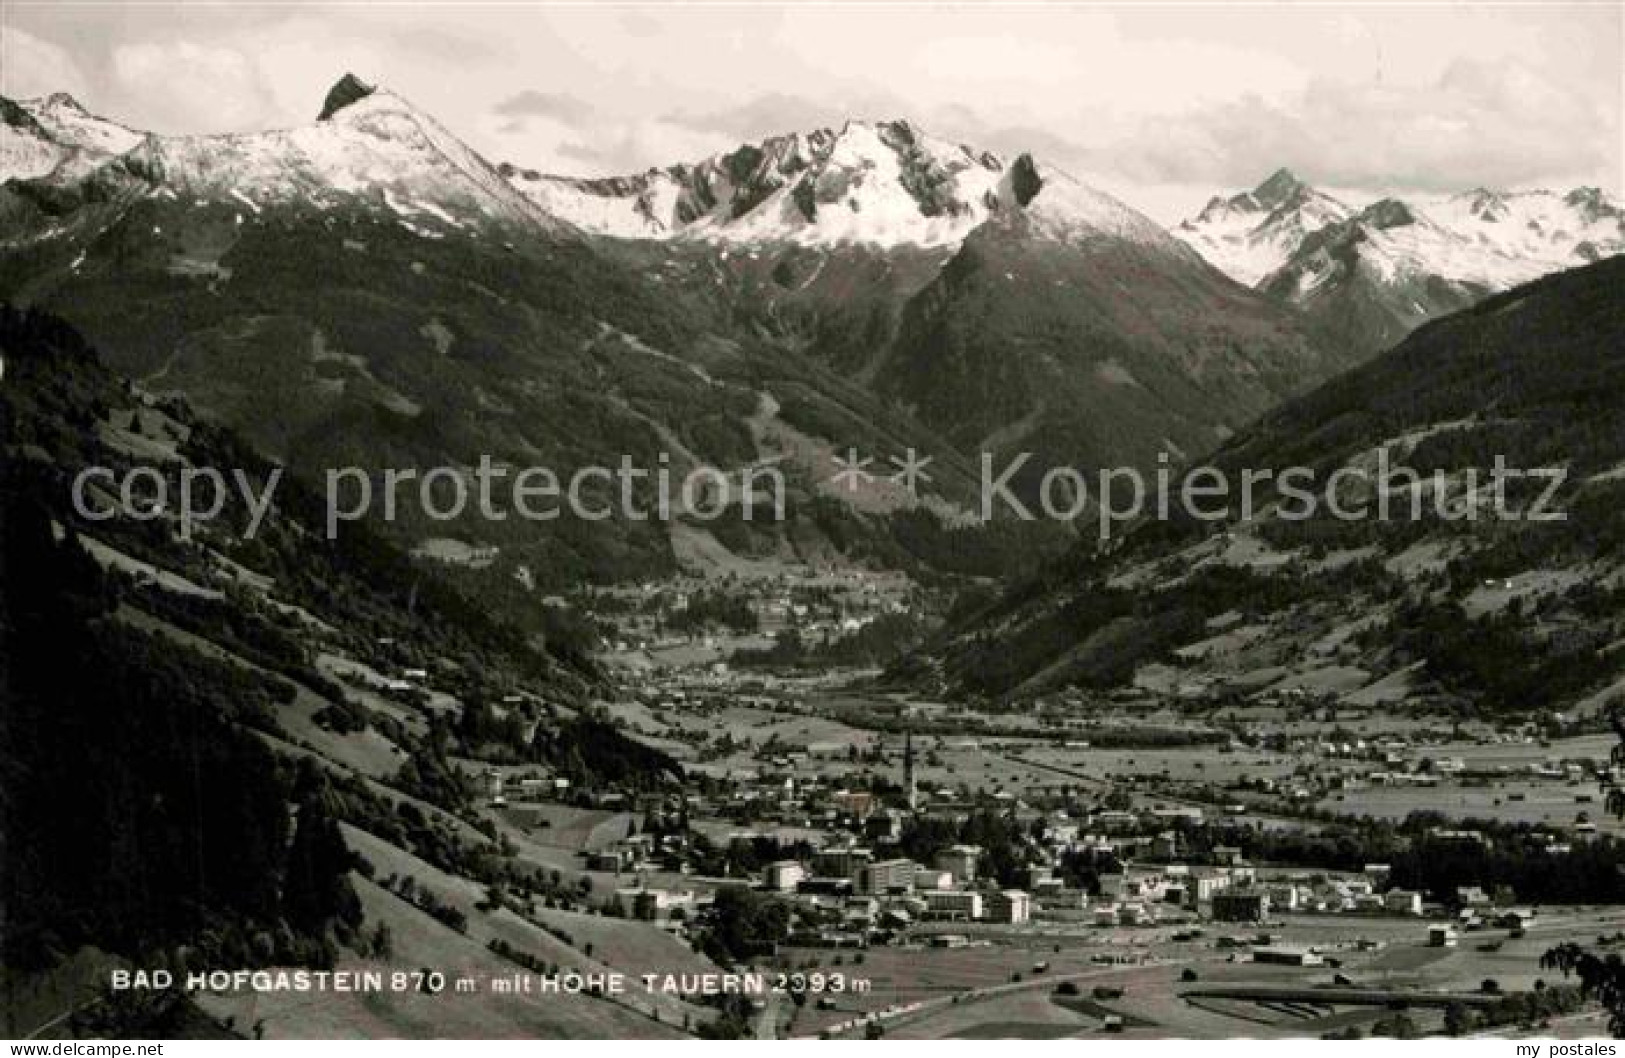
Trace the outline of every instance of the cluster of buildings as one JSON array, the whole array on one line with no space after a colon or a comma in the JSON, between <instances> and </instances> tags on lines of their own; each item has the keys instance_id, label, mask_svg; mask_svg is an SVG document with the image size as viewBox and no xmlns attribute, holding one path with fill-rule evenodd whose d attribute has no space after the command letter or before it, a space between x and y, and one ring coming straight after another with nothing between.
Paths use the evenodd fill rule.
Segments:
<instances>
[{"instance_id":1,"label":"cluster of buildings","mask_svg":"<svg viewBox=\"0 0 1625 1058\"><path fill-rule=\"evenodd\" d=\"M1101 893L1091 913L1096 925L1153 925L1170 911L1186 912L1218 922L1251 923L1267 921L1274 913L1361 913L1422 916L1424 909L1420 892L1395 888L1382 890L1387 868L1375 865L1359 876L1333 876L1321 872L1263 877L1254 868L1235 859L1229 864L1195 866L1180 864L1126 868L1122 873L1100 875Z\"/></svg>"},{"instance_id":2,"label":"cluster of buildings","mask_svg":"<svg viewBox=\"0 0 1625 1058\"><path fill-rule=\"evenodd\" d=\"M937 853L929 866L905 857L877 855L872 849L852 844L817 850L808 861L784 860L770 864L763 870L762 887L792 898L807 907L839 910L830 927L796 939L798 943L836 945L858 938L872 939L875 933L893 934L915 923L925 921L983 922L1018 926L1031 920L1035 901L1029 892L984 883L977 875L982 850L974 846L954 845Z\"/></svg>"},{"instance_id":3,"label":"cluster of buildings","mask_svg":"<svg viewBox=\"0 0 1625 1058\"><path fill-rule=\"evenodd\" d=\"M1261 873L1234 849L1217 849L1212 864L1130 864L1097 875L1099 891L1093 896L1058 877L1053 866L1035 864L1027 868L1027 883L1021 890L997 885L977 875L982 849L961 844L940 850L928 865L851 843L818 850L806 859L785 859L765 866L761 886L807 906L839 909L838 927L825 937L801 937L802 944L854 940L870 930L894 934L920 921L1021 925L1038 916L1088 922L1101 927L1150 926L1169 921L1209 920L1218 923L1263 923L1282 913L1365 914L1421 918L1430 911L1419 891L1390 886L1387 866L1370 865L1360 873L1337 874L1321 871ZM1110 837L1079 835L1077 839L1113 847Z\"/></svg>"},{"instance_id":4,"label":"cluster of buildings","mask_svg":"<svg viewBox=\"0 0 1625 1058\"><path fill-rule=\"evenodd\" d=\"M602 597L615 603L603 607L600 616L612 619L617 629L607 646L616 653L659 651L699 642L708 647L722 647L738 636L719 628L714 634L670 626L670 618L685 611L696 598L722 590L751 610L761 634L771 636L793 632L805 638L846 635L861 629L881 615L907 613L914 609L913 586L905 574L864 570L808 571L802 574L731 581L721 588L703 579L679 578L673 581L603 590Z\"/></svg>"},{"instance_id":5,"label":"cluster of buildings","mask_svg":"<svg viewBox=\"0 0 1625 1058\"><path fill-rule=\"evenodd\" d=\"M703 902L694 891L627 886L615 889L614 900L625 918L664 924L672 924L693 916Z\"/></svg>"}]
</instances>

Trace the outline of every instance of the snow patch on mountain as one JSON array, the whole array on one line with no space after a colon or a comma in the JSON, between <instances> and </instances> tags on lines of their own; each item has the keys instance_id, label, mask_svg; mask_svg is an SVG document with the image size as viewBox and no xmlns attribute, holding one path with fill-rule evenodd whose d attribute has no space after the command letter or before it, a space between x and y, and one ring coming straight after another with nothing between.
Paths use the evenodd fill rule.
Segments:
<instances>
[{"instance_id":1,"label":"snow patch on mountain","mask_svg":"<svg viewBox=\"0 0 1625 1058\"><path fill-rule=\"evenodd\" d=\"M250 200L259 208L274 205L331 208L339 204L377 206L458 228L471 221L504 221L567 230L510 186L498 171L434 120L394 93L379 88L355 97L311 125L262 133L148 138L127 154L132 171L194 200Z\"/></svg>"},{"instance_id":2,"label":"snow patch on mountain","mask_svg":"<svg viewBox=\"0 0 1625 1058\"><path fill-rule=\"evenodd\" d=\"M4 118L4 130L0 137L0 182L15 179L32 179L46 175L55 170L69 152L65 147L55 142L26 111L7 100L0 99L0 117Z\"/></svg>"},{"instance_id":3,"label":"snow patch on mountain","mask_svg":"<svg viewBox=\"0 0 1625 1058\"><path fill-rule=\"evenodd\" d=\"M1428 284L1442 282L1460 290L1499 291L1554 272L1625 252L1625 214L1596 189L1580 189L1564 194L1548 191L1500 193L1481 190L1420 200L1415 205L1387 198L1305 240L1290 260L1261 284L1277 291L1292 289L1296 301L1314 298L1325 285L1352 270L1387 288L1413 288L1425 296ZM1419 301L1417 314L1430 314Z\"/></svg>"},{"instance_id":4,"label":"snow patch on mountain","mask_svg":"<svg viewBox=\"0 0 1625 1058\"><path fill-rule=\"evenodd\" d=\"M1565 193L1543 190L1502 194L1481 189L1418 203L1417 212L1452 237L1453 248L1458 248L1459 265L1439 269L1439 273L1451 278L1480 279L1500 287L1512 286L1557 269L1573 267L1625 251L1625 212L1596 188L1581 188Z\"/></svg>"},{"instance_id":5,"label":"snow patch on mountain","mask_svg":"<svg viewBox=\"0 0 1625 1058\"><path fill-rule=\"evenodd\" d=\"M1227 274L1246 285L1292 291L1297 298L1309 297L1350 265L1384 284L1401 284L1434 278L1462 287L1498 290L1625 250L1625 219L1618 206L1596 189L1580 189L1564 194L1545 190L1509 193L1484 190L1419 198L1386 198L1358 210L1305 184L1282 169L1251 191L1212 199L1199 215L1177 226L1173 233Z\"/></svg>"},{"instance_id":6,"label":"snow patch on mountain","mask_svg":"<svg viewBox=\"0 0 1625 1058\"><path fill-rule=\"evenodd\" d=\"M1036 232L1059 241L1086 242L1102 237L1158 247L1183 256L1188 251L1158 224L1118 200L1079 181L1063 171L1047 165L1037 165L1041 185L1024 209Z\"/></svg>"},{"instance_id":7,"label":"snow patch on mountain","mask_svg":"<svg viewBox=\"0 0 1625 1058\"><path fill-rule=\"evenodd\" d=\"M638 239L661 238L672 233L680 224L677 211L684 189L671 174L658 171L617 183L619 187L609 188L610 181L582 181L512 171L510 178L522 192L546 212L565 218L584 230L617 238Z\"/></svg>"},{"instance_id":8,"label":"snow patch on mountain","mask_svg":"<svg viewBox=\"0 0 1625 1058\"><path fill-rule=\"evenodd\" d=\"M45 97L23 101L22 105L56 141L65 145L107 154L120 154L134 147L144 139L146 135L118 123L90 113L68 93L56 93Z\"/></svg>"},{"instance_id":9,"label":"snow patch on mountain","mask_svg":"<svg viewBox=\"0 0 1625 1058\"><path fill-rule=\"evenodd\" d=\"M89 114L69 97L60 95L13 105L4 112L8 135L0 160L5 178L46 179L61 186L104 174L115 183L202 204L217 202L246 206L255 214L271 207L329 209L345 206L383 210L412 217L414 226L457 228L488 222L519 224L562 236L577 234L514 188L500 172L431 117L388 89L374 88L347 74L330 92L318 120L306 126L257 133L166 137L140 133Z\"/></svg>"},{"instance_id":10,"label":"snow patch on mountain","mask_svg":"<svg viewBox=\"0 0 1625 1058\"><path fill-rule=\"evenodd\" d=\"M1103 234L1167 243L1166 233L1127 207L1050 167L1039 168L1026 155L1013 160L934 137L905 121L876 122L851 121L838 131L826 129L777 137L703 160L625 177L597 179L570 178L505 167L509 179L539 206L594 234L627 239L691 239L730 244L792 244L825 248L845 244L891 247L953 248L994 214L1027 208L1037 230L1062 239Z\"/></svg>"},{"instance_id":11,"label":"snow patch on mountain","mask_svg":"<svg viewBox=\"0 0 1625 1058\"><path fill-rule=\"evenodd\" d=\"M73 97L63 92L44 97L16 102L0 97L0 172L0 182L11 179L35 179L55 173L67 163L79 172L106 158L129 150L144 140L144 134L87 112Z\"/></svg>"},{"instance_id":12,"label":"snow patch on mountain","mask_svg":"<svg viewBox=\"0 0 1625 1058\"><path fill-rule=\"evenodd\" d=\"M1210 200L1199 215L1180 224L1173 232L1216 267L1245 285L1253 286L1286 263L1308 235L1347 218L1355 211L1339 200L1308 187L1289 171L1282 168L1252 190Z\"/></svg>"}]
</instances>

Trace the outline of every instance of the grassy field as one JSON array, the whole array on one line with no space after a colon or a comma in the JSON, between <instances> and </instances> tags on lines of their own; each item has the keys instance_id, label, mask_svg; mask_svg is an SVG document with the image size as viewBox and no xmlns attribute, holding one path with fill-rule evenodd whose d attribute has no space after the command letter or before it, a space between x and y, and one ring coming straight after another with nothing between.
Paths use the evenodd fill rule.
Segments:
<instances>
[{"instance_id":1,"label":"grassy field","mask_svg":"<svg viewBox=\"0 0 1625 1058\"><path fill-rule=\"evenodd\" d=\"M1211 746L1160 750L1140 749L1052 748L1024 751L1022 756L1035 761L1052 764L1105 778L1139 776L1163 776L1174 781L1227 783L1242 777L1278 777L1290 774L1299 761L1289 756L1249 750L1222 752Z\"/></svg>"},{"instance_id":2,"label":"grassy field","mask_svg":"<svg viewBox=\"0 0 1625 1058\"><path fill-rule=\"evenodd\" d=\"M708 958L692 949L683 941L649 923L578 912L540 908L534 913L537 920L570 936L575 947L584 953L590 951L592 958L630 975L677 973L719 973L719 967Z\"/></svg>"},{"instance_id":3,"label":"grassy field","mask_svg":"<svg viewBox=\"0 0 1625 1058\"><path fill-rule=\"evenodd\" d=\"M333 765L373 780L393 778L406 756L395 744L371 727L359 732L340 734L322 727L313 718L330 703L301 684L294 683L296 699L279 710L276 718L292 743L308 748ZM136 607L126 604L118 609L118 619L144 631L165 637L209 657L234 664L256 672L264 672L259 667L224 648Z\"/></svg>"},{"instance_id":4,"label":"grassy field","mask_svg":"<svg viewBox=\"0 0 1625 1058\"><path fill-rule=\"evenodd\" d=\"M585 973L623 972L630 974L651 972L672 961L675 969L704 970L713 966L652 925L536 908L534 922L507 909L480 910L485 887L466 879L448 874L360 829L344 827L347 844L373 866L375 878L412 876L420 890L429 889L441 903L458 908L467 918L466 936L485 946L495 937L524 953L562 967ZM635 988L618 1003L648 1015L657 1015L667 1024L678 1025L710 1016L673 996L644 994L638 981ZM550 1002L601 1005L581 997L553 997ZM504 961L507 974L521 969Z\"/></svg>"},{"instance_id":5,"label":"grassy field","mask_svg":"<svg viewBox=\"0 0 1625 1058\"><path fill-rule=\"evenodd\" d=\"M1570 786L1560 782L1505 780L1483 787L1465 787L1453 783L1430 788L1396 787L1374 787L1341 793L1320 802L1320 806L1341 813L1399 820L1416 811L1438 811L1453 817L1544 824L1567 827L1575 823L1577 815L1583 811L1602 832L1625 833L1625 823L1601 810L1600 797L1592 783Z\"/></svg>"},{"instance_id":6,"label":"grassy field","mask_svg":"<svg viewBox=\"0 0 1625 1058\"><path fill-rule=\"evenodd\" d=\"M811 949L793 949L785 954L795 964L816 958L822 970L840 972L868 982L871 990L866 994L850 993L834 997L835 1009L817 1010L809 1003L792 1026L797 1035L816 1034L831 1025L852 1019L853 1015L934 1000L942 1000L983 988L1011 983L1012 974L1035 980L1082 972L1092 967L1087 949L1063 945L1062 953L1046 950L1052 943L1030 948L1004 944L960 949L917 948L874 948L865 953L862 964L853 964L854 953L844 953L839 967L833 963L838 953ZM1047 962L1050 968L1042 974L1033 973L1036 962Z\"/></svg>"},{"instance_id":7,"label":"grassy field","mask_svg":"<svg viewBox=\"0 0 1625 1058\"><path fill-rule=\"evenodd\" d=\"M575 852L595 851L626 837L634 816L630 814L579 808L556 803L541 803L523 806L523 819L535 843Z\"/></svg>"},{"instance_id":8,"label":"grassy field","mask_svg":"<svg viewBox=\"0 0 1625 1058\"><path fill-rule=\"evenodd\" d=\"M217 600L223 598L223 592L215 588L202 586L186 578L131 556L92 537L82 535L78 538L88 555L104 568L129 574L140 580L151 582L164 590L178 594Z\"/></svg>"},{"instance_id":9,"label":"grassy field","mask_svg":"<svg viewBox=\"0 0 1625 1058\"><path fill-rule=\"evenodd\" d=\"M244 1033L259 1025L268 1039L504 1038L641 1039L681 1038L682 1032L620 1005L576 996L520 996L494 993L485 983L519 969L486 949L484 937L459 934L363 878L354 879L368 923L387 925L394 951L385 962L363 960L346 951L337 968L349 970L414 970L431 966L449 978L468 977L483 983L478 992L432 995L414 992L375 995L331 993L207 996L201 1004L214 1016L231 1018Z\"/></svg>"},{"instance_id":10,"label":"grassy field","mask_svg":"<svg viewBox=\"0 0 1625 1058\"><path fill-rule=\"evenodd\" d=\"M1347 975L1359 995L1388 991L1412 995L1479 994L1484 980L1494 980L1503 991L1528 990L1555 977L1539 969L1540 954L1564 940L1592 941L1625 925L1625 908L1556 908L1547 910L1525 937L1512 940L1501 930L1465 934L1456 949L1426 946L1427 919L1292 914L1266 927L1277 944L1316 945L1341 966L1297 967L1253 964L1244 946L1239 953L1217 947L1217 929L1200 939L1176 943L1168 929L998 931L983 927L976 934L995 946L961 951L933 949L878 949L868 952L863 965L844 969L873 980L873 993L843 1000L835 1011L803 1011L793 1029L803 1035L837 1024L843 1036L862 1035L859 1013L881 1011L888 1038L1023 1038L1097 1037L1106 1013L1122 1015L1125 1038L1315 1037L1333 1029L1368 1024L1384 1014L1384 1008L1339 1001L1335 975ZM1101 950L1134 953L1150 962L1099 967L1087 957ZM1099 984L1124 989L1120 999L1095 1000L1092 989ZM1414 1008L1412 1016L1426 1027L1437 1022L1438 1011ZM1070 978L1077 986L1077 997L1054 996L1058 982ZM1577 1037L1596 1022L1580 1018L1562 1032ZM1050 962L1048 974L1033 975L1030 964L1038 957ZM1182 980L1187 968L1197 975L1194 981ZM1023 970L1023 980L1013 983L1010 974Z\"/></svg>"},{"instance_id":11,"label":"grassy field","mask_svg":"<svg viewBox=\"0 0 1625 1058\"><path fill-rule=\"evenodd\" d=\"M329 730L316 723L315 716L330 704L301 685L295 684L296 696L293 702L281 708L277 715L278 721L292 740L311 746L326 758L371 779L388 781L396 775L407 758L405 752L371 726L363 731L341 734Z\"/></svg>"},{"instance_id":12,"label":"grassy field","mask_svg":"<svg viewBox=\"0 0 1625 1058\"><path fill-rule=\"evenodd\" d=\"M415 734L423 734L427 729L427 720L420 711L394 701L377 692L386 685L385 677L369 666L342 655L324 652L316 657L316 670L344 685L347 697L369 709L394 719Z\"/></svg>"}]
</instances>

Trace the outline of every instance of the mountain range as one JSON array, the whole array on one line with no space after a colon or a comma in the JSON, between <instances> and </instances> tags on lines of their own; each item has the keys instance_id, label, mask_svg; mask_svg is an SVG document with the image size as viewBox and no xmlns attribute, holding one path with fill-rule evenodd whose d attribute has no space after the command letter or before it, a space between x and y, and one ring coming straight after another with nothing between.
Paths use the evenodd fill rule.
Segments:
<instances>
[{"instance_id":1,"label":"mountain range","mask_svg":"<svg viewBox=\"0 0 1625 1058\"><path fill-rule=\"evenodd\" d=\"M891 249L903 246L926 248L955 246L992 216L1024 208L1054 237L1114 237L1146 242L1165 241L1161 228L1128 207L1023 153L1012 159L935 138L905 121L853 121L840 128L776 137L701 161L619 178L587 180L550 176L506 166L503 170L541 206L593 233L620 238L688 238L722 243L830 246L853 243Z\"/></svg>"},{"instance_id":2,"label":"mountain range","mask_svg":"<svg viewBox=\"0 0 1625 1058\"><path fill-rule=\"evenodd\" d=\"M978 452L1036 451L1044 465L1150 465L1163 450L1185 458L1207 451L1271 405L1348 365L1340 353L1308 338L1295 312L1230 280L1149 219L1041 161L951 146L899 121L779 138L706 161L616 181L563 181L488 162L410 101L347 75L334 85L311 124L256 134L169 137L133 132L61 96L4 105L9 137L0 196L0 297L53 310L82 328L119 369L154 391L183 393L205 414L237 427L268 454L309 475L329 466L471 465L481 453L512 465L609 466L670 451L681 464L737 470L767 462L788 470L794 489L788 526L721 529L697 525L431 525L405 515L395 531L413 545L448 535L499 545L498 575L526 570L554 583L652 574L684 564L836 554L930 568L952 553L957 572L999 572L1033 543L1025 531L973 525ZM912 448L936 460L926 497L878 484L856 496L828 484L834 456L854 446L883 459Z\"/></svg>"},{"instance_id":3,"label":"mountain range","mask_svg":"<svg viewBox=\"0 0 1625 1058\"><path fill-rule=\"evenodd\" d=\"M1146 246L1161 241L1147 219L1024 154L1008 162L996 154L932 137L904 121L864 123L771 139L696 162L608 179L574 179L503 167L536 202L588 232L618 240L693 241L761 253L772 247L915 249L927 252L955 247L995 217L1044 189L1029 214L1052 217L1051 230L1114 236ZM1170 231L1229 277L1297 311L1320 347L1352 363L1380 352L1424 322L1530 279L1625 251L1625 212L1598 188L1501 192L1479 188L1452 194L1385 196L1356 203L1317 189L1283 167L1250 190L1212 198L1200 212Z\"/></svg>"},{"instance_id":4,"label":"mountain range","mask_svg":"<svg viewBox=\"0 0 1625 1058\"><path fill-rule=\"evenodd\" d=\"M1415 205L1390 198L1356 209L1281 170L1248 193L1218 199L1173 232L1029 153L1009 157L936 138L906 121L866 122L772 138L703 160L613 179L565 179L488 161L410 101L348 74L333 85L309 125L251 134L161 137L94 115L66 94L0 104L7 134L0 150L0 298L57 312L85 331L119 369L153 392L184 394L204 415L238 428L265 453L310 476L334 466L472 466L483 453L505 466L652 465L663 450L683 469L779 467L791 482L785 525L503 523L473 518L439 524L409 509L392 528L402 542L439 555L446 539L497 547L498 561L474 572L493 591L778 561L853 560L961 574L1002 574L1060 540L1049 530L977 524L978 461L1035 456L1013 487L1030 498L1048 467L1153 466L1160 455L1187 462L1213 450L1270 408L1364 360L1423 321L1523 279L1614 252L1623 245L1620 210L1597 191L1462 196ZM838 458L852 448L885 462L911 449L935 461L923 496L878 478L859 491L831 485Z\"/></svg>"},{"instance_id":5,"label":"mountain range","mask_svg":"<svg viewBox=\"0 0 1625 1058\"><path fill-rule=\"evenodd\" d=\"M1383 350L1425 321L1469 305L1485 296L1554 271L1575 267L1625 251L1625 212L1596 187L1554 191L1497 192L1479 188L1451 195L1385 197L1358 207L1308 185L1282 168L1251 191L1211 199L1201 212L1174 228L1174 233L1234 278L1300 309L1320 339L1363 356Z\"/></svg>"},{"instance_id":6,"label":"mountain range","mask_svg":"<svg viewBox=\"0 0 1625 1058\"><path fill-rule=\"evenodd\" d=\"M1625 223L1595 189L1349 201L1281 171L1170 230L1040 158L949 143L905 121L850 121L624 177L556 177L487 158L400 94L345 74L298 127L232 135L158 136L96 115L66 94L0 103L0 899L9 1034L34 1038L358 1035L599 1039L920 1033L890 1015L931 1007L1001 1029L992 1001L1075 1035L1107 1030L1103 1006L1069 1007L1055 982L1101 974L1090 940L1032 966L1031 928L1122 890L1129 861L1263 862L1336 880L1379 864L1409 902L1581 905L1619 896L1618 839L1594 832L1574 755L1605 780L1594 738L1534 744L1552 731L1594 734L1625 692ZM487 467L714 469L731 482L770 469L788 479L784 520L704 519L684 501L673 520L435 516L421 478L356 522L334 523L321 487L332 468L362 468L382 494L389 470L451 468L469 492ZM1480 1030L1579 1006L1579 990L1533 978L1547 936L1397 983L1375 950L1335 964L1348 996L1384 1005L1305 1018L1247 1020L1273 1033L1412 1034L1397 1005ZM972 847L954 886L982 890L1019 943L976 955L985 973L901 974L893 954L928 901L847 914L816 850L909 866ZM1011 491L1031 504L1048 469L1139 468L1188 504L1093 540L1098 521L982 519L986 471L1027 455ZM873 946L829 964L876 972L842 998L590 986L645 969L704 983L741 969L818 966L806 946ZM377 989L111 988L124 968L453 972L454 983ZM1205 1030L1241 980L1175 937L1130 1031L1172 1032L1176 1005ZM1454 761L1457 785L1424 789L1401 826L1339 800L1364 784L1438 780L1467 724L1528 743ZM1512 762L1541 760L1556 797L1502 822L1468 820L1470 785L1513 801ZM201 467L233 472L243 497L190 524L169 501ZM1214 471L1251 498L1219 520L1192 513L1187 486ZM580 505L653 507L655 484L610 474ZM1126 811L1139 821L1102 848L1078 834ZM582 994L524 996L519 980L586 981ZM1505 465L1521 471L1493 509L1479 486ZM1357 906L1339 880L1314 889L1321 911ZM929 473L906 485L887 474L904 455ZM1302 517L1298 471L1326 490ZM1232 917L1205 902L1182 920ZM1371 767L1342 759L1368 739ZM1556 923L1585 940L1591 918Z\"/></svg>"},{"instance_id":7,"label":"mountain range","mask_svg":"<svg viewBox=\"0 0 1625 1058\"><path fill-rule=\"evenodd\" d=\"M1341 510L1365 508L1367 517L1340 518L1326 501L1309 512L1273 483L1255 499L1253 518L1209 522L1186 516L1147 523L1108 548L1081 547L963 619L901 670L910 683L941 693L1023 701L1056 692L1164 696L1243 710L1255 700L1337 701L1346 714L1402 702L1436 715L1528 714L1540 710L1593 714L1625 694L1625 377L1625 258L1616 257L1533 281L1419 328L1394 349L1269 413L1210 457L1233 484L1247 474L1275 483L1289 467L1313 471L1314 489L1336 486ZM1507 485L1507 516L1490 513L1495 461L1529 474ZM1384 463L1413 480L1379 478Z\"/></svg>"}]
</instances>

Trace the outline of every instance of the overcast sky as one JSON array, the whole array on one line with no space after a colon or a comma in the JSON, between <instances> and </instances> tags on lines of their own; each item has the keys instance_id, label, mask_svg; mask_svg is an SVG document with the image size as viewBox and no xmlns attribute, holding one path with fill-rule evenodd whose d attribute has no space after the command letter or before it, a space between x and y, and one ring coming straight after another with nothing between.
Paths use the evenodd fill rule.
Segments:
<instances>
[{"instance_id":1,"label":"overcast sky","mask_svg":"<svg viewBox=\"0 0 1625 1058\"><path fill-rule=\"evenodd\" d=\"M0 93L18 98L66 89L95 111L139 127L170 133L254 130L312 121L331 82L346 70L388 86L429 111L489 157L549 171L605 175L698 158L767 135L863 118L907 117L938 135L1005 152L1029 150L1168 222L1191 213L1213 192L1251 186L1283 164L1319 186L1367 193L1596 184L1622 191L1625 24L1619 3L1529 5L975 6L557 6L313 4L298 6L11 2L0 10Z\"/></svg>"}]
</instances>

